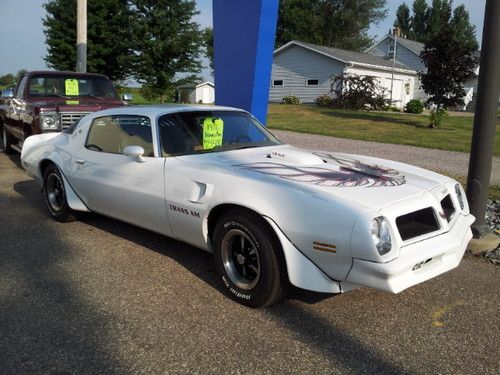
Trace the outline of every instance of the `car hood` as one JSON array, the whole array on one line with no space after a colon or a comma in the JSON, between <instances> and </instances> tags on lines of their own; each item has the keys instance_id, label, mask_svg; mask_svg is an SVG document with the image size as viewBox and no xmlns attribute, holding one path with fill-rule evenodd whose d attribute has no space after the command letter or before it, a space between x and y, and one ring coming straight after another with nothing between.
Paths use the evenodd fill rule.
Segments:
<instances>
[{"instance_id":1,"label":"car hood","mask_svg":"<svg viewBox=\"0 0 500 375\"><path fill-rule=\"evenodd\" d=\"M123 102L118 100L102 99L90 98L70 100L62 100L58 98L56 100L52 99L40 100L29 103L33 106L62 112L77 112L84 111L93 112L114 107L123 106L124 104Z\"/></svg>"},{"instance_id":2,"label":"car hood","mask_svg":"<svg viewBox=\"0 0 500 375\"><path fill-rule=\"evenodd\" d=\"M430 171L398 162L352 154L304 150L288 145L265 147L189 156L180 158L205 170L218 166L224 169L224 173L232 172L250 178L272 183L277 183L283 186L301 190L320 198L327 199L333 197L372 209L380 209L387 205L421 194L449 180L448 178Z\"/></svg>"}]
</instances>

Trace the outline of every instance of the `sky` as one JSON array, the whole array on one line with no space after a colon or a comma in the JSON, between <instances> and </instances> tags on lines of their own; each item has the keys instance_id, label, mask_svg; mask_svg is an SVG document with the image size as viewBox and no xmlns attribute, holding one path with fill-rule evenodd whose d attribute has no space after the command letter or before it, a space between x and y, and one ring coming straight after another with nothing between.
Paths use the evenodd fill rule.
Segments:
<instances>
[{"instance_id":1,"label":"sky","mask_svg":"<svg viewBox=\"0 0 500 375\"><path fill-rule=\"evenodd\" d=\"M46 54L45 37L43 31L42 18L46 17L43 4L48 0L0 0L0 50L0 74L15 73L21 69L34 70L47 68L43 59ZM484 14L485 0L454 0L454 6L464 4L469 12L472 25L476 25L476 33L477 39L481 44L482 26ZM396 10L403 0L387 0L386 8L388 12L384 21L370 27L369 36L379 39L389 31L394 21ZM200 13L195 19L203 27L212 26L212 0L196 0L197 6ZM202 72L204 80L211 80L209 69L205 68ZM411 6L412 0L408 0L405 2ZM203 65L208 65L206 58ZM431 0L426 0L429 4Z\"/></svg>"}]
</instances>

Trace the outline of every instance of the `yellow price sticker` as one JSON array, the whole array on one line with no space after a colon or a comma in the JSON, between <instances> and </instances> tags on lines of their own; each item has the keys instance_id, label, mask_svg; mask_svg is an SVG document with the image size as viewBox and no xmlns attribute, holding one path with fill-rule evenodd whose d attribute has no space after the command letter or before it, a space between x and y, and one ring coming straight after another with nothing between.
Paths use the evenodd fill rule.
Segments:
<instances>
[{"instance_id":1,"label":"yellow price sticker","mask_svg":"<svg viewBox=\"0 0 500 375\"><path fill-rule=\"evenodd\" d=\"M206 150L211 149L217 146L222 146L223 138L223 131L224 123L222 119L213 117L209 117L204 120L203 125L203 149Z\"/></svg>"},{"instance_id":2,"label":"yellow price sticker","mask_svg":"<svg viewBox=\"0 0 500 375\"><path fill-rule=\"evenodd\" d=\"M67 100L66 103L68 105L78 105L81 103L77 100Z\"/></svg>"},{"instance_id":3,"label":"yellow price sticker","mask_svg":"<svg viewBox=\"0 0 500 375\"><path fill-rule=\"evenodd\" d=\"M78 96L79 94L79 84L77 79L66 79L65 82L65 95L74 96Z\"/></svg>"}]
</instances>

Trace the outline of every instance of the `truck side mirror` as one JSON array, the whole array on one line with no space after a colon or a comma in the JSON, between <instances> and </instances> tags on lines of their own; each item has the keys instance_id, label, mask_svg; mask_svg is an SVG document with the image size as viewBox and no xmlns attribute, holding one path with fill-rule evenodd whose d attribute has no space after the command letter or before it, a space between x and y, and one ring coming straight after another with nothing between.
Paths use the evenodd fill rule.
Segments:
<instances>
[{"instance_id":1,"label":"truck side mirror","mask_svg":"<svg viewBox=\"0 0 500 375\"><path fill-rule=\"evenodd\" d=\"M133 100L133 95L129 93L124 93L122 96L122 100L125 101L129 102Z\"/></svg>"},{"instance_id":2,"label":"truck side mirror","mask_svg":"<svg viewBox=\"0 0 500 375\"><path fill-rule=\"evenodd\" d=\"M12 89L4 89L6 90L2 90L1 97L5 99L9 99L14 98L14 95Z\"/></svg>"}]
</instances>

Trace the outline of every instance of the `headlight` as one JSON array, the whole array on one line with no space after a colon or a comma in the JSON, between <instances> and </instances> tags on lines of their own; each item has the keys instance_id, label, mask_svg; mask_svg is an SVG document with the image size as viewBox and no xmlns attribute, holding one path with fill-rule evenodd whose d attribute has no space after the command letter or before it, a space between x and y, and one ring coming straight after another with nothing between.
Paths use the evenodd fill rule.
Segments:
<instances>
[{"instance_id":1,"label":"headlight","mask_svg":"<svg viewBox=\"0 0 500 375\"><path fill-rule=\"evenodd\" d=\"M392 246L391 242L391 238L388 221L383 217L377 217L372 220L371 225L371 235L374 242L380 255L385 255L391 250Z\"/></svg>"},{"instance_id":2,"label":"headlight","mask_svg":"<svg viewBox=\"0 0 500 375\"><path fill-rule=\"evenodd\" d=\"M40 114L40 126L42 130L59 130L60 128L60 121L59 114L56 112L43 112L41 113Z\"/></svg>"},{"instance_id":3,"label":"headlight","mask_svg":"<svg viewBox=\"0 0 500 375\"><path fill-rule=\"evenodd\" d=\"M463 211L465 206L464 202L464 198L460 184L457 183L455 186L455 190L460 206L461 210Z\"/></svg>"}]
</instances>

